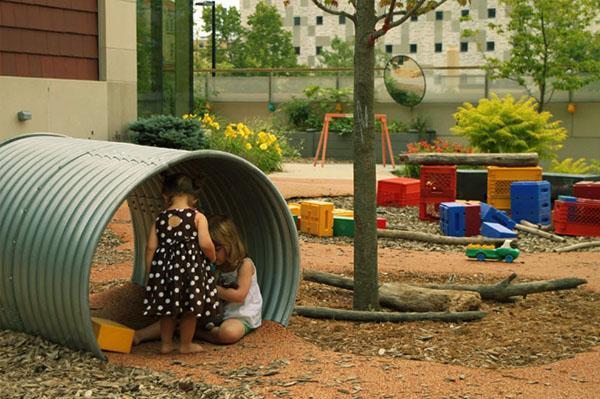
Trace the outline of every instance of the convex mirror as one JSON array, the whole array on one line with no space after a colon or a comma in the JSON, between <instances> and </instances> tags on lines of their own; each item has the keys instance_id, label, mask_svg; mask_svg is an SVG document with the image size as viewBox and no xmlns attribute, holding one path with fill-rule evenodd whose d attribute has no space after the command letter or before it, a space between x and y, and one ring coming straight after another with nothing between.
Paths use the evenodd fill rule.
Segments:
<instances>
[{"instance_id":1,"label":"convex mirror","mask_svg":"<svg viewBox=\"0 0 600 399\"><path fill-rule=\"evenodd\" d=\"M412 107L420 103L425 95L426 83L424 72L418 63L410 57L403 55L399 55L391 58L387 63L384 72L384 82L387 90L390 95L397 103L405 106Z\"/></svg>"}]
</instances>

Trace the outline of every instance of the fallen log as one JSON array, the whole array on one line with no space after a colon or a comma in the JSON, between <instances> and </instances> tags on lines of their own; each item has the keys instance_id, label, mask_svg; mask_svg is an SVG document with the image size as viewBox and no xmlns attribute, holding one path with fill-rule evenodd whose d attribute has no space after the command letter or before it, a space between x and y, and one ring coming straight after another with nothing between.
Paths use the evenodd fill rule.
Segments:
<instances>
[{"instance_id":1,"label":"fallen log","mask_svg":"<svg viewBox=\"0 0 600 399\"><path fill-rule=\"evenodd\" d=\"M399 161L408 164L433 165L472 165L487 166L491 165L498 166L537 166L539 162L539 158L537 153L442 153L413 153L411 154L405 153L399 155Z\"/></svg>"},{"instance_id":2,"label":"fallen log","mask_svg":"<svg viewBox=\"0 0 600 399\"><path fill-rule=\"evenodd\" d=\"M563 242L567 240L563 237L550 233L541 230L536 227L532 227L524 225L524 224L519 223L514 227L518 230L522 231L542 237L550 239L554 241Z\"/></svg>"},{"instance_id":3,"label":"fallen log","mask_svg":"<svg viewBox=\"0 0 600 399\"><path fill-rule=\"evenodd\" d=\"M336 309L324 307L316 307L296 306L294 309L294 314L307 317L325 319L342 320L366 322L401 322L426 320L433 321L444 321L449 322L478 320L486 316L486 312L479 311L457 312L427 312L415 313L385 312L361 311Z\"/></svg>"},{"instance_id":4,"label":"fallen log","mask_svg":"<svg viewBox=\"0 0 600 399\"><path fill-rule=\"evenodd\" d=\"M551 224L546 225L536 224L530 222L526 220L521 220L519 223L526 226L536 228L543 231L547 231L551 228Z\"/></svg>"},{"instance_id":5,"label":"fallen log","mask_svg":"<svg viewBox=\"0 0 600 399\"><path fill-rule=\"evenodd\" d=\"M384 229L377 229L377 233L378 237L386 238L403 239L415 241L434 243L440 244L453 245L482 244L501 244L506 240L502 238L490 238L481 236L471 237L456 237L444 236L412 231Z\"/></svg>"},{"instance_id":6,"label":"fallen log","mask_svg":"<svg viewBox=\"0 0 600 399\"><path fill-rule=\"evenodd\" d=\"M469 291L443 290L432 289L405 284L395 283L387 283L379 287L379 303L383 306L391 308L399 311L408 312L455 311L462 311L479 310L481 303L481 298L478 293ZM303 272L303 279L349 290L353 289L353 279L330 273L305 269Z\"/></svg>"},{"instance_id":7,"label":"fallen log","mask_svg":"<svg viewBox=\"0 0 600 399\"><path fill-rule=\"evenodd\" d=\"M511 297L521 296L525 297L529 294L542 292L563 290L576 288L580 285L587 283L587 280L573 277L553 280L545 280L511 285L511 282L518 276L514 273L505 279L494 285L463 285L447 284L439 285L431 284L426 286L427 288L447 290L473 291L478 292L483 300L509 301Z\"/></svg>"},{"instance_id":8,"label":"fallen log","mask_svg":"<svg viewBox=\"0 0 600 399\"><path fill-rule=\"evenodd\" d=\"M567 252L568 252L580 249L589 248L600 246L600 241L590 241L592 242L587 242L583 243L575 244L563 247L556 248L552 251L560 253Z\"/></svg>"}]
</instances>

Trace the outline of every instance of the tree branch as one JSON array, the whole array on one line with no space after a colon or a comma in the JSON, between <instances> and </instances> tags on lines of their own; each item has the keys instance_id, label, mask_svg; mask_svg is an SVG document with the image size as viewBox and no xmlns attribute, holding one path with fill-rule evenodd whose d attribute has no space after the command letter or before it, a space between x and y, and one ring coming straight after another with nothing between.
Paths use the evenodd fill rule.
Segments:
<instances>
[{"instance_id":1,"label":"tree branch","mask_svg":"<svg viewBox=\"0 0 600 399\"><path fill-rule=\"evenodd\" d=\"M324 11L330 14L337 15L342 15L351 20L354 22L356 22L355 16L348 13L344 11L335 10L327 7L322 3L318 0L312 0L313 4L314 4L319 8Z\"/></svg>"},{"instance_id":2,"label":"tree branch","mask_svg":"<svg viewBox=\"0 0 600 399\"><path fill-rule=\"evenodd\" d=\"M386 12L385 20L383 25L380 29L373 32L370 36L369 41L372 43L380 37L386 34L387 31L396 27L400 25L413 15L418 15L421 7L425 2L427 0L419 0L417 4L410 10L399 12L399 15L405 14L401 18L393 22L392 21L393 15L397 13L393 12L395 5L396 1L392 0L387 14ZM433 8L437 8L447 0L442 0Z\"/></svg>"}]
</instances>

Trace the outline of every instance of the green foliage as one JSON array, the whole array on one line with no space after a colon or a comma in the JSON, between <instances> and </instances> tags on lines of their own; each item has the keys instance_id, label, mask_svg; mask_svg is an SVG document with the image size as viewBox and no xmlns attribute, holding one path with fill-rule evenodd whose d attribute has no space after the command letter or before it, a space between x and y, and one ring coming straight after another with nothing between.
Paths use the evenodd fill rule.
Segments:
<instances>
[{"instance_id":1,"label":"green foliage","mask_svg":"<svg viewBox=\"0 0 600 399\"><path fill-rule=\"evenodd\" d=\"M329 88L322 88L318 86L310 86L304 89L305 98L302 99L294 98L282 106L282 112L284 113L291 128L300 130L311 129L321 129L325 113L329 113L336 112L336 104L344 105L349 103L352 89L346 88L341 89ZM340 129L346 131L342 122ZM336 121L336 127L338 122Z\"/></svg>"},{"instance_id":2,"label":"green foliage","mask_svg":"<svg viewBox=\"0 0 600 399\"><path fill-rule=\"evenodd\" d=\"M197 120L185 119L169 115L155 115L147 118L143 118L129 125L129 130L131 133L131 139L133 143L150 146L189 150L205 149L204 132L200 124Z\"/></svg>"},{"instance_id":3,"label":"green foliage","mask_svg":"<svg viewBox=\"0 0 600 399\"><path fill-rule=\"evenodd\" d=\"M389 94L397 103L408 107L412 107L418 105L421 101L422 95L419 93L401 88L396 81L391 75L386 75L388 76L384 76L384 82Z\"/></svg>"},{"instance_id":4,"label":"green foliage","mask_svg":"<svg viewBox=\"0 0 600 399\"><path fill-rule=\"evenodd\" d=\"M552 115L548 112L537 112L534 98L523 98L517 101L509 95L501 99L494 94L491 99L482 99L476 107L469 103L464 103L453 116L456 121L456 126L450 129L453 133L468 139L470 144L482 152L488 153L511 152L537 152L542 159L553 159L556 155L556 151L562 147L562 143L566 138L566 130L560 126L560 121L551 121Z\"/></svg>"},{"instance_id":5,"label":"green foliage","mask_svg":"<svg viewBox=\"0 0 600 399\"><path fill-rule=\"evenodd\" d=\"M551 171L558 173L581 174L589 174L600 173L600 161L596 160L591 160L589 164L585 158L580 158L576 160L572 158L567 158L559 162L556 160L552 160Z\"/></svg>"},{"instance_id":6,"label":"green foliage","mask_svg":"<svg viewBox=\"0 0 600 399\"><path fill-rule=\"evenodd\" d=\"M507 35L511 55L505 60L487 58L487 68L492 78L505 78L514 80L538 100L539 110L543 110L555 90L576 90L600 78L600 32L593 27L600 11L600 0L502 0L508 7L509 17L507 26L492 26L498 33Z\"/></svg>"},{"instance_id":7,"label":"green foliage","mask_svg":"<svg viewBox=\"0 0 600 399\"><path fill-rule=\"evenodd\" d=\"M324 67L335 68L352 68L354 64L354 56L353 41L346 41L336 36L331 40L331 50L323 49L320 55L317 57L319 61Z\"/></svg>"},{"instance_id":8,"label":"green foliage","mask_svg":"<svg viewBox=\"0 0 600 399\"><path fill-rule=\"evenodd\" d=\"M247 32L241 23L241 18L239 10L235 7L227 8L219 4L215 6L215 22L216 27L215 31L216 49L216 63L219 68L224 68L236 66L245 58L244 40ZM201 49L200 53L201 57L200 61L197 65L204 67L210 67L212 54L212 41L209 39L209 45ZM212 32L212 7L203 7L202 12L203 30L207 32Z\"/></svg>"}]
</instances>

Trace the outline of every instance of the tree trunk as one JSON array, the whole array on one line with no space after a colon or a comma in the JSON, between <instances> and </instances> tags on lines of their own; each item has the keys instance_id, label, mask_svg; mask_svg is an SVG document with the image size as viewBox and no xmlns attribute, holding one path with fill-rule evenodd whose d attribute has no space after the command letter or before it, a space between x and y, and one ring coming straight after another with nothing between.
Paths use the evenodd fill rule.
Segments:
<instances>
[{"instance_id":1,"label":"tree trunk","mask_svg":"<svg viewBox=\"0 0 600 399\"><path fill-rule=\"evenodd\" d=\"M443 154L437 153L416 153L412 154L400 154L399 161L409 164L434 165L479 165L511 166L537 166L539 162L539 158L537 153L475 153L471 154L459 153L447 153Z\"/></svg>"},{"instance_id":2,"label":"tree trunk","mask_svg":"<svg viewBox=\"0 0 600 399\"><path fill-rule=\"evenodd\" d=\"M293 311L297 315L315 318L341 320L368 322L400 322L425 320L434 321L444 321L449 322L478 320L486 316L486 312L479 311L459 312L430 312L414 313L380 312L348 310L321 307L314 307L296 306Z\"/></svg>"},{"instance_id":3,"label":"tree trunk","mask_svg":"<svg viewBox=\"0 0 600 399\"><path fill-rule=\"evenodd\" d=\"M478 293L469 291L441 290L431 289L404 284L392 283L382 285L379 289L379 302L381 305L401 311L427 312L434 311L459 311L478 310L481 303L481 299ZM303 272L303 279L309 281L316 282L344 289L352 290L354 286L354 281L350 278L345 277L330 273L305 269Z\"/></svg>"},{"instance_id":4,"label":"tree trunk","mask_svg":"<svg viewBox=\"0 0 600 399\"><path fill-rule=\"evenodd\" d=\"M491 238L482 236L468 237L455 237L438 235L412 231L384 229L378 229L377 231L378 237L386 238L410 240L449 245L485 244L500 244L504 243L506 239L502 238Z\"/></svg>"},{"instance_id":5,"label":"tree trunk","mask_svg":"<svg viewBox=\"0 0 600 399\"><path fill-rule=\"evenodd\" d=\"M374 63L375 57L374 46L369 37L374 30L376 21L374 0L362 0L355 3L356 11L354 69L354 121L353 136L354 166L353 170L354 186L354 211L355 229L354 252L354 274L357 284L353 297L353 308L361 310L378 308L377 257L376 204L376 182L374 148Z\"/></svg>"},{"instance_id":6,"label":"tree trunk","mask_svg":"<svg viewBox=\"0 0 600 399\"><path fill-rule=\"evenodd\" d=\"M553 280L547 280L525 283L511 285L512 280L518 276L514 273L509 277L494 285L454 285L450 284L440 285L427 285L428 288L436 289L449 290L474 291L479 293L482 299L487 300L506 301L515 296L525 296L532 293L536 293L548 291L555 291L575 288L580 285L588 282L584 279L576 278L568 278Z\"/></svg>"}]
</instances>

